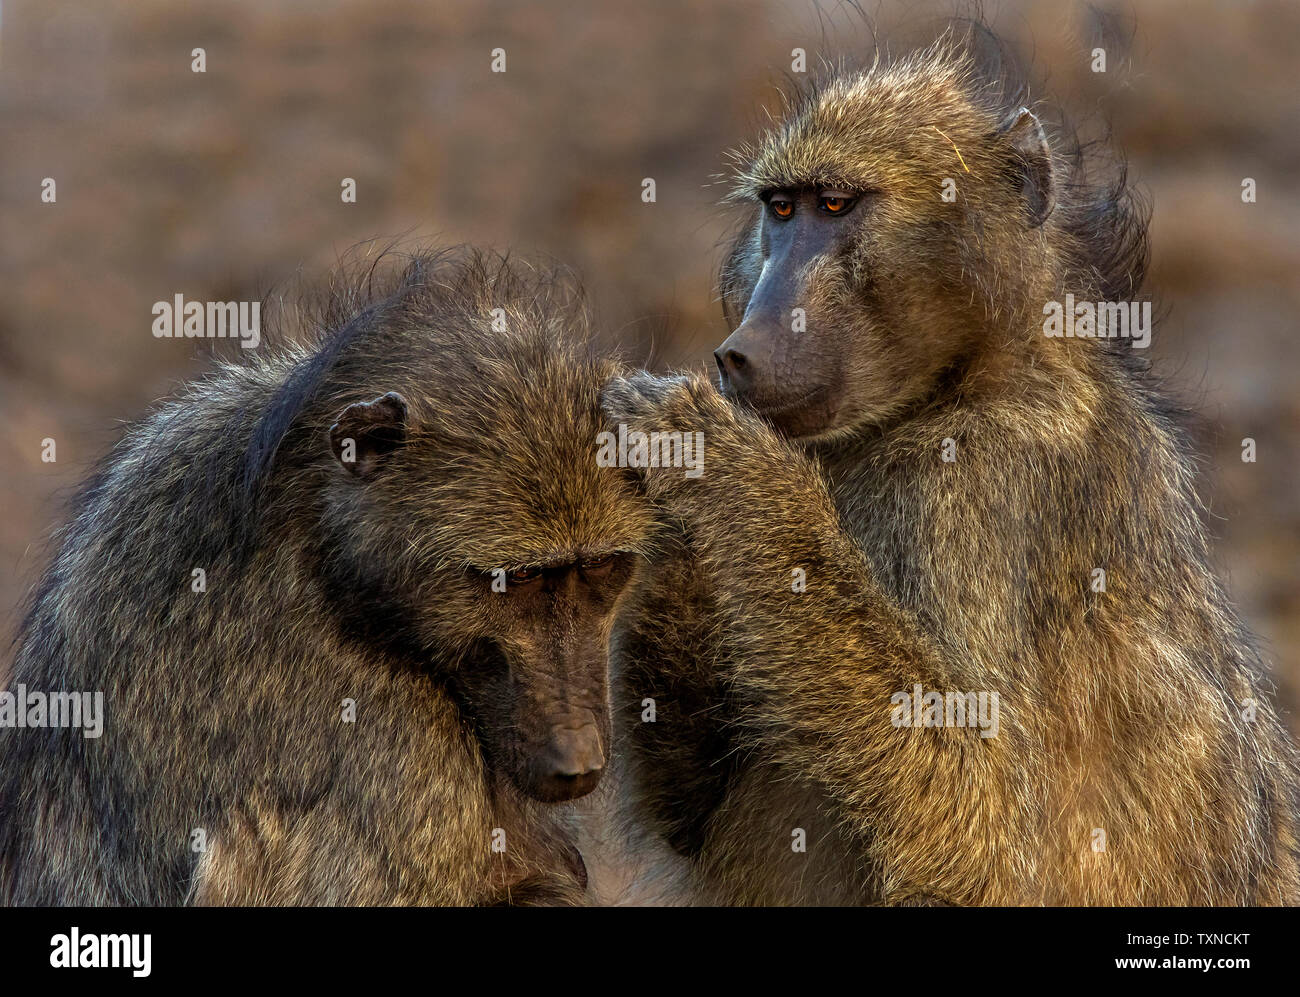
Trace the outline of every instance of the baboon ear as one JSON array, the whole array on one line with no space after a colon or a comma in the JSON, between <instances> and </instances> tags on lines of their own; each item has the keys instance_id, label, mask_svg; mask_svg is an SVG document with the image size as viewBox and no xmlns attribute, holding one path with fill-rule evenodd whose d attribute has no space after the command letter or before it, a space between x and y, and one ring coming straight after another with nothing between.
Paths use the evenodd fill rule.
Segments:
<instances>
[{"instance_id":1,"label":"baboon ear","mask_svg":"<svg viewBox=\"0 0 1300 997\"><path fill-rule=\"evenodd\" d=\"M364 480L374 475L384 456L402 446L406 439L407 404L401 395L395 392L389 392L371 401L352 404L343 411L329 430L331 448L337 460L352 473Z\"/></svg>"},{"instance_id":2,"label":"baboon ear","mask_svg":"<svg viewBox=\"0 0 1300 997\"><path fill-rule=\"evenodd\" d=\"M1026 200L1029 216L1030 227L1041 226L1054 208L1054 180L1051 153L1045 132L1039 119L1026 108L1021 107L1000 130L1003 140L1010 145L1014 158L1014 174Z\"/></svg>"}]
</instances>

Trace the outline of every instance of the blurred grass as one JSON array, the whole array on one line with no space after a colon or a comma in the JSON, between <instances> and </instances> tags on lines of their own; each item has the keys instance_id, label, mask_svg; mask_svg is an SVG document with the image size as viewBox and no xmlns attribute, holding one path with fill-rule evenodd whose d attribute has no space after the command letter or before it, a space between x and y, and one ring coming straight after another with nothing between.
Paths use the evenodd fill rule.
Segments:
<instances>
[{"instance_id":1,"label":"blurred grass","mask_svg":"<svg viewBox=\"0 0 1300 997\"><path fill-rule=\"evenodd\" d=\"M796 45L817 56L864 49L863 27L838 3L586 0L546 5L513 0L165 3L8 1L0 25L0 496L0 613L11 611L43 566L42 540L62 516L57 500L144 406L207 364L191 342L151 338L150 304L179 292L191 299L251 298L283 285L301 269L316 275L353 244L374 237L488 244L556 258L583 272L599 321L635 360L701 364L725 333L711 284L732 219L716 207L725 149L756 132ZM1137 178L1155 198L1153 290L1170 311L1153 349L1181 395L1202 413L1196 440L1205 460L1204 490L1224 575L1275 666L1286 706L1300 706L1300 401L1295 390L1300 260L1300 103L1295 99L1300 6L1289 2L1153 1L1121 4L1003 3L988 9L995 27L1032 57L1049 95L1092 121L1109 120ZM925 35L951 4L881 4L878 21L891 46ZM1240 203L1241 177L1259 181L1259 204ZM58 440L58 463L39 462L40 439ZM1258 439L1258 463L1240 462L1240 439ZM358 180L358 204L340 202L341 178ZM58 203L40 203L41 179L57 179ZM1106 46L1108 72L1090 72L1091 49ZM489 73L490 51L507 49L508 72ZM207 73L190 72L191 48L207 49ZM658 202L641 203L641 178L656 179Z\"/></svg>"}]
</instances>

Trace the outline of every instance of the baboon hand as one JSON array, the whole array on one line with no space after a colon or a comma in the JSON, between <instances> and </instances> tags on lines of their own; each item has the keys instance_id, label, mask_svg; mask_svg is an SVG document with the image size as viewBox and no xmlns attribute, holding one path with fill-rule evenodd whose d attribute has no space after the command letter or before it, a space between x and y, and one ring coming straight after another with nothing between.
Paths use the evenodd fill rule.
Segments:
<instances>
[{"instance_id":1,"label":"baboon hand","mask_svg":"<svg viewBox=\"0 0 1300 997\"><path fill-rule=\"evenodd\" d=\"M611 379L602 391L602 405L611 430L626 450L627 466L637 468L651 498L665 500L692 488L693 484L708 486L710 476L718 477L745 447L744 438L752 429L745 425L745 416L726 401L709 380L694 374L659 376L643 371Z\"/></svg>"},{"instance_id":2,"label":"baboon hand","mask_svg":"<svg viewBox=\"0 0 1300 997\"><path fill-rule=\"evenodd\" d=\"M610 429L627 451L627 466L637 468L650 498L666 504L681 516L753 516L752 496L783 488L791 494L818 487L818 479L805 458L756 415L729 402L706 377L690 374L664 376L638 372L607 381L602 393L602 404Z\"/></svg>"},{"instance_id":3,"label":"baboon hand","mask_svg":"<svg viewBox=\"0 0 1300 997\"><path fill-rule=\"evenodd\" d=\"M602 405L611 424L639 422L658 419L659 423L655 428L665 431L699 431L705 428L701 423L727 416L727 404L711 382L698 375L684 374L661 376L643 370L610 379L602 391ZM676 424L669 426L668 422L679 423L691 422L693 425ZM637 426L644 430L650 426Z\"/></svg>"}]
</instances>

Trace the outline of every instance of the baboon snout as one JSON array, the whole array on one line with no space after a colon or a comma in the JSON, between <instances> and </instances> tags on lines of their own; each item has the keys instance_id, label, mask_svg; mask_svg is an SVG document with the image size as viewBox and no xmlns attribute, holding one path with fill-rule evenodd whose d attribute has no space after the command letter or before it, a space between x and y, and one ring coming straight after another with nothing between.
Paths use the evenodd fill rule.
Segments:
<instances>
[{"instance_id":1,"label":"baboon snout","mask_svg":"<svg viewBox=\"0 0 1300 997\"><path fill-rule=\"evenodd\" d=\"M549 739L541 752L536 765L541 799L559 801L578 798L592 791L600 780L606 760L603 741L599 730L595 724L588 723L578 726L557 724L551 730Z\"/></svg>"},{"instance_id":2,"label":"baboon snout","mask_svg":"<svg viewBox=\"0 0 1300 997\"><path fill-rule=\"evenodd\" d=\"M815 335L807 332L792 333L780 326L778 319L762 309L754 309L714 353L719 371L720 391L754 408L782 432L792 437L814 436L824 431L834 418L837 380L840 376L839 357L835 351L822 349Z\"/></svg>"},{"instance_id":3,"label":"baboon snout","mask_svg":"<svg viewBox=\"0 0 1300 997\"><path fill-rule=\"evenodd\" d=\"M730 340L713 353L719 370L720 386L723 391L730 391L742 395L748 387L747 355L729 344Z\"/></svg>"},{"instance_id":4,"label":"baboon snout","mask_svg":"<svg viewBox=\"0 0 1300 997\"><path fill-rule=\"evenodd\" d=\"M718 366L721 391L739 397L747 397L761 387L770 359L770 349L764 349L763 339L772 333L766 333L747 320L713 353Z\"/></svg>"},{"instance_id":5,"label":"baboon snout","mask_svg":"<svg viewBox=\"0 0 1300 997\"><path fill-rule=\"evenodd\" d=\"M603 769L604 759L600 736L594 724L586 724L579 728L565 727L555 727L545 755L552 775L567 777L583 776Z\"/></svg>"}]
</instances>

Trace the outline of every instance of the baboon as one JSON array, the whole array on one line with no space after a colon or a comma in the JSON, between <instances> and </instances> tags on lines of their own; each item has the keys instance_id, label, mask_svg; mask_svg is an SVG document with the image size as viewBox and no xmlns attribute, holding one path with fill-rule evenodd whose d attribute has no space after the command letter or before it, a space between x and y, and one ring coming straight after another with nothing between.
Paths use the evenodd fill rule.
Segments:
<instances>
[{"instance_id":1,"label":"baboon","mask_svg":"<svg viewBox=\"0 0 1300 997\"><path fill-rule=\"evenodd\" d=\"M414 254L408 264L345 268L302 344L220 370L131 429L90 478L21 628L11 690L103 691L105 716L100 739L71 728L4 729L0 773L0 897L16 904L513 904L584 901L586 872L574 842L570 805L598 782L610 745L607 644L617 603L643 551L652 514L624 476L596 467L600 388L619 368L592 348L582 299L565 276L469 250Z\"/></svg>"},{"instance_id":2,"label":"baboon","mask_svg":"<svg viewBox=\"0 0 1300 997\"><path fill-rule=\"evenodd\" d=\"M837 71L794 97L783 120L738 158L733 198L751 207L719 281L731 334L716 352L720 391L702 376L616 378L604 396L611 421L632 430L703 432L707 467L697 478L663 466L642 471L647 491L682 528L678 547L647 574L615 655L632 758L636 812L690 860L696 898L715 903L875 903L1181 905L1295 904L1299 899L1295 750L1269 703L1259 655L1214 575L1194 484L1195 464L1176 409L1113 316L1074 338L1044 334L1052 301L1131 302L1142 292L1149 213L1115 158L1039 121L1005 61L994 71L980 30L862 70ZM976 729L973 693L995 706L994 729Z\"/></svg>"}]
</instances>

